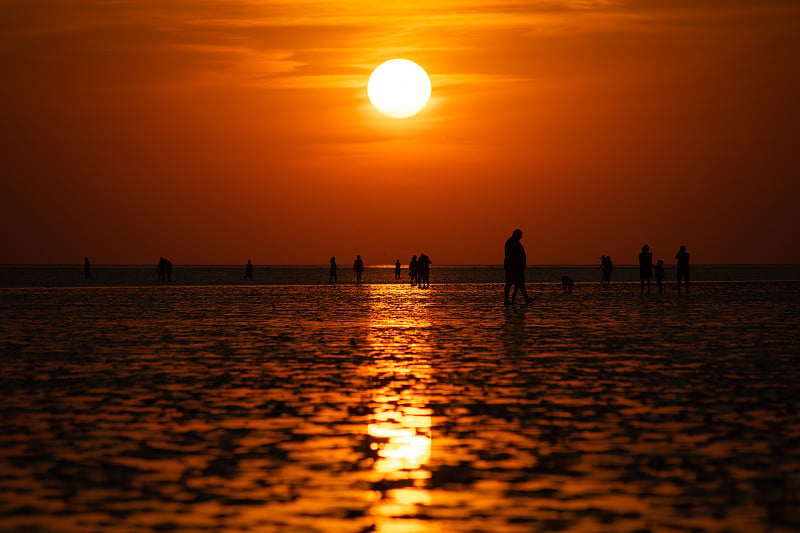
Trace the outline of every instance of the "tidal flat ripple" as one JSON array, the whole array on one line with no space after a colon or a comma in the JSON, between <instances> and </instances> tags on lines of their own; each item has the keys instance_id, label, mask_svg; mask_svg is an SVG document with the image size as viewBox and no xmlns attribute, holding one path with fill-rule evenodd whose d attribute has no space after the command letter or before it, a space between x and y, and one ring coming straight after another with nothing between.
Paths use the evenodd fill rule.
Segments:
<instances>
[{"instance_id":1,"label":"tidal flat ripple","mask_svg":"<svg viewBox=\"0 0 800 533\"><path fill-rule=\"evenodd\" d=\"M800 283L697 283L689 294L640 295L637 284L577 284L571 295L551 286L535 287L532 305L503 307L502 286L495 284L435 285L427 291L403 285L0 289L0 382L4 394L0 414L0 531L151 531L408 533L577 531L654 532L784 532L800 530Z\"/></svg>"}]
</instances>

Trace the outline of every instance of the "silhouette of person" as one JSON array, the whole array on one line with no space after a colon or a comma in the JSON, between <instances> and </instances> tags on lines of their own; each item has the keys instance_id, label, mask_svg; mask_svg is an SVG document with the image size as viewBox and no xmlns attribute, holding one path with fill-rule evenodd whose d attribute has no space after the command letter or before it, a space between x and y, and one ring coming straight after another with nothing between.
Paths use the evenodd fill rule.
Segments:
<instances>
[{"instance_id":1,"label":"silhouette of person","mask_svg":"<svg viewBox=\"0 0 800 533\"><path fill-rule=\"evenodd\" d=\"M647 282L647 291L650 292L652 273L652 259L653 253L649 251L649 245L645 244L642 248L638 258L639 262L640 284L640 292L643 293L645 281Z\"/></svg>"},{"instance_id":2,"label":"silhouette of person","mask_svg":"<svg viewBox=\"0 0 800 533\"><path fill-rule=\"evenodd\" d=\"M505 277L506 281L504 289L504 303L514 305L517 293L520 292L524 298L526 303L530 303L532 300L528 295L525 285L526 254L523 246L521 243L522 231L519 229L515 229L510 238L506 240L504 250L504 261ZM509 300L509 295L512 286L515 288Z\"/></svg>"},{"instance_id":3,"label":"silhouette of person","mask_svg":"<svg viewBox=\"0 0 800 533\"><path fill-rule=\"evenodd\" d=\"M245 267L245 279L252 280L253 270L254 272L254 267L249 258Z\"/></svg>"},{"instance_id":4,"label":"silhouette of person","mask_svg":"<svg viewBox=\"0 0 800 533\"><path fill-rule=\"evenodd\" d=\"M409 266L409 270L410 282L412 286L417 285L418 275L418 269L417 267L418 263L418 259L416 255L413 255L410 261Z\"/></svg>"},{"instance_id":5,"label":"silhouette of person","mask_svg":"<svg viewBox=\"0 0 800 533\"><path fill-rule=\"evenodd\" d=\"M679 293L681 290L681 281L685 279L685 286L688 293L689 287L690 276L689 273L689 266L690 254L686 250L686 245L681 245L679 250L675 257L677 261L677 289Z\"/></svg>"},{"instance_id":6,"label":"silhouette of person","mask_svg":"<svg viewBox=\"0 0 800 533\"><path fill-rule=\"evenodd\" d=\"M84 257L84 279L86 280L90 280L94 278L92 278L91 269L91 265L89 260L88 257Z\"/></svg>"},{"instance_id":7,"label":"silhouette of person","mask_svg":"<svg viewBox=\"0 0 800 533\"><path fill-rule=\"evenodd\" d=\"M400 279L401 275L401 264L399 259L397 259L395 265L395 280Z\"/></svg>"},{"instance_id":8,"label":"silhouette of person","mask_svg":"<svg viewBox=\"0 0 800 533\"><path fill-rule=\"evenodd\" d=\"M430 266L432 263L428 256L424 253L420 255L416 265L418 285L421 288L429 288Z\"/></svg>"},{"instance_id":9,"label":"silhouette of person","mask_svg":"<svg viewBox=\"0 0 800 533\"><path fill-rule=\"evenodd\" d=\"M602 282L604 284L609 284L611 281L611 273L613 270L613 262L609 256L602 255L601 258Z\"/></svg>"},{"instance_id":10,"label":"silhouette of person","mask_svg":"<svg viewBox=\"0 0 800 533\"><path fill-rule=\"evenodd\" d=\"M158 279L159 282L164 282L166 275L166 267L165 258L161 257L160 256L157 267Z\"/></svg>"},{"instance_id":11,"label":"silhouette of person","mask_svg":"<svg viewBox=\"0 0 800 533\"><path fill-rule=\"evenodd\" d=\"M329 283L337 283L337 272L338 268L335 259L335 257L331 257L330 260Z\"/></svg>"},{"instance_id":12,"label":"silhouette of person","mask_svg":"<svg viewBox=\"0 0 800 533\"><path fill-rule=\"evenodd\" d=\"M364 269L364 265L360 255L358 255L355 261L353 267L356 277L356 282L361 284L362 280L362 276Z\"/></svg>"},{"instance_id":13,"label":"silhouette of person","mask_svg":"<svg viewBox=\"0 0 800 533\"><path fill-rule=\"evenodd\" d=\"M164 268L166 279L167 282L171 282L171 280L173 265L171 261L165 258L164 261Z\"/></svg>"},{"instance_id":14,"label":"silhouette of person","mask_svg":"<svg viewBox=\"0 0 800 533\"><path fill-rule=\"evenodd\" d=\"M662 285L664 277L664 264L663 260L659 259L654 267L654 274L656 282L658 293L663 293L663 287Z\"/></svg>"}]
</instances>

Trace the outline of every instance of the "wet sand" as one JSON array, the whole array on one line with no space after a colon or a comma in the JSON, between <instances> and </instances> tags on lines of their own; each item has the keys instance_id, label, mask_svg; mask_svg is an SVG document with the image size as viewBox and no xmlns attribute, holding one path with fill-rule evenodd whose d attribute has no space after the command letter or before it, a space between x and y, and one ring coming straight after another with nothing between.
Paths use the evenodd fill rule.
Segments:
<instances>
[{"instance_id":1,"label":"wet sand","mask_svg":"<svg viewBox=\"0 0 800 533\"><path fill-rule=\"evenodd\" d=\"M446 533L450 532L647 531L789 532L800 531L800 283L695 283L690 294L640 295L637 284L577 284L573 294L563 294L556 285L536 286L532 305L503 307L500 284L437 285L423 291L403 285L0 289L0 381L4 395L0 416L0 531L189 531Z\"/></svg>"}]
</instances>

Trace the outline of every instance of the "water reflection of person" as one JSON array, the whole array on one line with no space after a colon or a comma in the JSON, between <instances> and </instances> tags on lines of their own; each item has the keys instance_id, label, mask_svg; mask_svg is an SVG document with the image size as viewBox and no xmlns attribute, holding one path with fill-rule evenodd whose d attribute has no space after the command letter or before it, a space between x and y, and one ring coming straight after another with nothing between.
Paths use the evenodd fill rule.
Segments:
<instances>
[{"instance_id":1,"label":"water reflection of person","mask_svg":"<svg viewBox=\"0 0 800 533\"><path fill-rule=\"evenodd\" d=\"M356 277L356 282L361 284L362 280L362 276L364 269L364 265L360 255L358 255L355 261L353 267Z\"/></svg>"},{"instance_id":2,"label":"water reflection of person","mask_svg":"<svg viewBox=\"0 0 800 533\"><path fill-rule=\"evenodd\" d=\"M682 280L685 280L685 286L688 293L689 288L689 282L690 278L689 273L689 266L690 254L686 250L686 245L681 245L679 250L675 257L677 261L677 289L679 293L681 290L681 284Z\"/></svg>"},{"instance_id":3,"label":"water reflection of person","mask_svg":"<svg viewBox=\"0 0 800 533\"><path fill-rule=\"evenodd\" d=\"M89 260L88 257L84 257L84 279L86 280L90 280L94 278L92 278L91 269L91 265Z\"/></svg>"},{"instance_id":4,"label":"water reflection of person","mask_svg":"<svg viewBox=\"0 0 800 533\"><path fill-rule=\"evenodd\" d=\"M640 284L640 293L644 293L644 286L646 280L648 293L650 293L652 273L652 261L653 253L650 252L649 245L645 244L642 248L638 258L639 262Z\"/></svg>"},{"instance_id":5,"label":"water reflection of person","mask_svg":"<svg viewBox=\"0 0 800 533\"><path fill-rule=\"evenodd\" d=\"M505 244L504 255L505 253L504 264L506 282L504 289L504 303L509 306L514 304L517 292L521 293L527 303L533 301L528 295L525 285L526 254L523 246L521 243L522 231L516 228ZM515 288L509 300L509 295L512 286Z\"/></svg>"},{"instance_id":6,"label":"water reflection of person","mask_svg":"<svg viewBox=\"0 0 800 533\"><path fill-rule=\"evenodd\" d=\"M336 262L335 257L331 257L330 260L329 283L337 283L337 274L338 268Z\"/></svg>"}]
</instances>

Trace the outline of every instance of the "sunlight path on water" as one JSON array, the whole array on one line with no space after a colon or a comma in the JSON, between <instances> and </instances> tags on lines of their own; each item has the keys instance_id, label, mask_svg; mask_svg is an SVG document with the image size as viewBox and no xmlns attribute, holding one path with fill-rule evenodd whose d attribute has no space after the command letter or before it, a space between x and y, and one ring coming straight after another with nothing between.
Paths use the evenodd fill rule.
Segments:
<instances>
[{"instance_id":1,"label":"sunlight path on water","mask_svg":"<svg viewBox=\"0 0 800 533\"><path fill-rule=\"evenodd\" d=\"M5 530L110 531L266 531L420 533L575 531L789 531L798 529L800 477L799 284L699 284L690 295L639 295L635 285L579 284L571 295L552 287L535 287L533 305L503 307L501 285L435 285L427 291L400 284L333 286L183 287L0 290L0 384L5 392L0 417L0 519Z\"/></svg>"}]
</instances>

